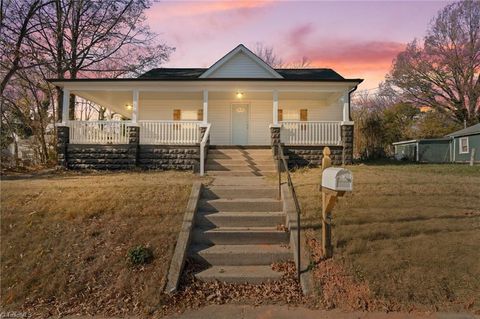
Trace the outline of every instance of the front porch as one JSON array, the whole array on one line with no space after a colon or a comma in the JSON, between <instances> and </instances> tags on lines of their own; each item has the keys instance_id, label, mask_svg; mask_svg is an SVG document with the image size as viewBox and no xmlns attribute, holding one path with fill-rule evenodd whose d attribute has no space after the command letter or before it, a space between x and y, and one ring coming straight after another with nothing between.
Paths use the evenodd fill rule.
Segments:
<instances>
[{"instance_id":1,"label":"front porch","mask_svg":"<svg viewBox=\"0 0 480 319\"><path fill-rule=\"evenodd\" d=\"M67 168L126 169L137 167L152 169L190 169L203 173L209 145L222 146L260 147L269 148L278 143L284 143L293 166L319 165L323 147L328 146L332 148L334 161L347 163L351 162L353 124L350 120L348 96L349 92L345 87L332 85L325 87L265 87L265 82L256 86L243 84L236 89L226 85L200 89L181 87L161 88L144 85L140 88L128 89L117 84L96 88L77 82L69 88L64 86L63 121L58 125L59 139L59 163ZM115 120L93 120L83 121L69 120L70 94L106 107L122 118Z\"/></svg>"}]
</instances>

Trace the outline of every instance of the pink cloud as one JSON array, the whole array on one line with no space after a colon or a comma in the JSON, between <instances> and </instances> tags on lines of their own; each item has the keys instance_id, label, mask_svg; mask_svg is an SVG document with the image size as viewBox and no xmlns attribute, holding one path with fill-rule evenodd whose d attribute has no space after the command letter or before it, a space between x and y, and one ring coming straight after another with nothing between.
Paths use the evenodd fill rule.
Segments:
<instances>
[{"instance_id":1,"label":"pink cloud","mask_svg":"<svg viewBox=\"0 0 480 319\"><path fill-rule=\"evenodd\" d=\"M181 17L186 17L208 15L233 12L244 13L248 11L268 6L274 4L274 0L254 1L249 0L245 1L215 1L199 2L189 1L167 2L161 3L147 12L148 19L155 19L159 18L164 19L169 19Z\"/></svg>"},{"instance_id":2,"label":"pink cloud","mask_svg":"<svg viewBox=\"0 0 480 319\"><path fill-rule=\"evenodd\" d=\"M310 35L314 32L314 28L312 24L311 23L307 23L294 28L287 35L287 41L291 46L296 47L301 46L299 47L304 47L304 43Z\"/></svg>"}]
</instances>

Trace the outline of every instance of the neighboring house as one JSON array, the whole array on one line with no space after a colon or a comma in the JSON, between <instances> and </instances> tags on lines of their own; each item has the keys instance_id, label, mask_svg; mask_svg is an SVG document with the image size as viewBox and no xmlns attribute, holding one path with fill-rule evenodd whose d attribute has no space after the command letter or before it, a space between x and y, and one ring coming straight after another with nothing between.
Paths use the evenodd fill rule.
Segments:
<instances>
[{"instance_id":1,"label":"neighboring house","mask_svg":"<svg viewBox=\"0 0 480 319\"><path fill-rule=\"evenodd\" d=\"M209 147L258 147L269 148L281 141L284 145L291 165L319 165L322 149L328 145L332 150L333 160L338 163L351 163L353 150L353 123L350 116L350 95L363 80L359 79L346 79L331 69L273 69L243 45L239 45L219 60L209 68L166 68L154 69L137 78L49 80L55 85L63 89L63 120L59 128L59 159L61 164L71 168L129 168L135 166L150 168L171 168L199 170L202 166ZM70 93L108 108L130 120L126 121L68 121L68 109Z\"/></svg>"},{"instance_id":2,"label":"neighboring house","mask_svg":"<svg viewBox=\"0 0 480 319\"><path fill-rule=\"evenodd\" d=\"M475 125L474 125L447 135L449 137L452 139L451 148L452 146L452 161L458 163L465 163L470 161L473 152L475 152L474 157L474 162L480 162L480 123Z\"/></svg>"},{"instance_id":3,"label":"neighboring house","mask_svg":"<svg viewBox=\"0 0 480 319\"><path fill-rule=\"evenodd\" d=\"M473 152L474 162L480 162L480 123L467 128L454 132L442 138L402 141L393 144L395 148L395 158L398 160L408 160L420 162L445 163L469 163Z\"/></svg>"}]
</instances>

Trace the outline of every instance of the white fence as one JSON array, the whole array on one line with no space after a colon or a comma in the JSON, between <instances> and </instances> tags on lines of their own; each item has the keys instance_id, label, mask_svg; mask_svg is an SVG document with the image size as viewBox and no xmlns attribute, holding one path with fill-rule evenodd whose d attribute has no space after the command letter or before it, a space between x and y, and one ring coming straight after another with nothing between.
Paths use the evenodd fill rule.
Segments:
<instances>
[{"instance_id":1,"label":"white fence","mask_svg":"<svg viewBox=\"0 0 480 319\"><path fill-rule=\"evenodd\" d=\"M70 121L68 124L70 128L70 143L75 144L127 144L128 142L127 126L130 122L126 121Z\"/></svg>"},{"instance_id":2,"label":"white fence","mask_svg":"<svg viewBox=\"0 0 480 319\"><path fill-rule=\"evenodd\" d=\"M303 122L299 121L285 121L281 123L281 142L287 145L341 145L341 129L340 122L336 121L307 121Z\"/></svg>"},{"instance_id":3,"label":"white fence","mask_svg":"<svg viewBox=\"0 0 480 319\"><path fill-rule=\"evenodd\" d=\"M140 144L178 144L182 145L195 144L200 142L200 131L199 127L201 123L200 121L139 121L138 123L140 127Z\"/></svg>"}]
</instances>

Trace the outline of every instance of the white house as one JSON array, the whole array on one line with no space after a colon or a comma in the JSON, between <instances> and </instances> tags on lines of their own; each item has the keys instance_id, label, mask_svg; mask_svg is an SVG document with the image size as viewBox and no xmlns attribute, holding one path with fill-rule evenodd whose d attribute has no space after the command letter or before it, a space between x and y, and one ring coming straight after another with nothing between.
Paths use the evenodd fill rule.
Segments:
<instances>
[{"instance_id":1,"label":"white house","mask_svg":"<svg viewBox=\"0 0 480 319\"><path fill-rule=\"evenodd\" d=\"M137 78L95 79L54 79L49 81L63 90L63 119L59 127L59 162L71 168L126 168L133 167L198 169L202 164L209 148L239 146L244 147L269 148L280 140L289 154L289 159L293 165L318 164L322 148L327 145L333 150L333 160L348 162L352 160L353 124L350 117L350 95L363 80L359 79L346 79L331 69L273 69L243 45L239 45L219 60L209 68L165 68L153 69ZM69 121L68 110L70 93L92 101L124 116L129 121Z\"/></svg>"}]
</instances>

